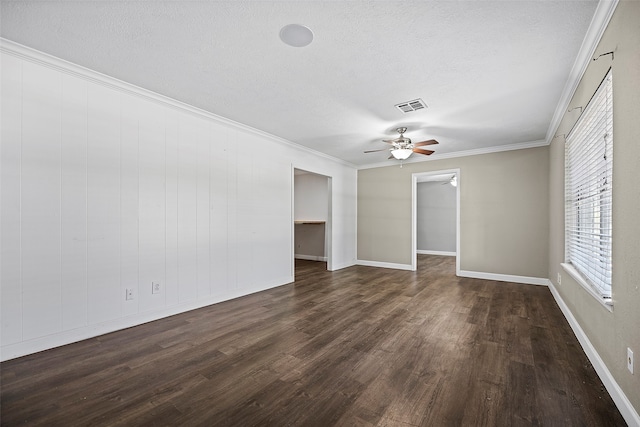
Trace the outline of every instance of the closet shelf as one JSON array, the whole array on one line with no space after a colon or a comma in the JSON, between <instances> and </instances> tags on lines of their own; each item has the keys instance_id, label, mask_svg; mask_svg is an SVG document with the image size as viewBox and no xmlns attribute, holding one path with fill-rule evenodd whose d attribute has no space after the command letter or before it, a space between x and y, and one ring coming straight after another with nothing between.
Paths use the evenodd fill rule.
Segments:
<instances>
[{"instance_id":1,"label":"closet shelf","mask_svg":"<svg viewBox=\"0 0 640 427\"><path fill-rule=\"evenodd\" d=\"M322 221L304 220L297 220L293 223L297 225L302 224L325 224L326 221Z\"/></svg>"}]
</instances>

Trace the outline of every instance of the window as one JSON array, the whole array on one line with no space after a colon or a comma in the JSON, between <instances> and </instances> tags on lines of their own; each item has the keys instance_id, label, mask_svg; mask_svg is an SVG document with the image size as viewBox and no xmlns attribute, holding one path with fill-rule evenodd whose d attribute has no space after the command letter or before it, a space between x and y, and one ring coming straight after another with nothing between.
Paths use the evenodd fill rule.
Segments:
<instances>
[{"instance_id":1,"label":"window","mask_svg":"<svg viewBox=\"0 0 640 427\"><path fill-rule=\"evenodd\" d=\"M565 268L584 286L604 303L611 305L612 245L612 188L613 130L612 75L610 69L566 139L565 158Z\"/></svg>"}]
</instances>

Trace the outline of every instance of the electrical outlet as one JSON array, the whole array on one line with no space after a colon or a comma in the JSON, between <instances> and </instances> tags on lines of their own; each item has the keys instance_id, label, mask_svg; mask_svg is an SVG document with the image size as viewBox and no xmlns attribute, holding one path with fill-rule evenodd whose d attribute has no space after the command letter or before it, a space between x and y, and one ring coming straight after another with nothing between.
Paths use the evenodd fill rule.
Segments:
<instances>
[{"instance_id":1,"label":"electrical outlet","mask_svg":"<svg viewBox=\"0 0 640 427\"><path fill-rule=\"evenodd\" d=\"M161 287L159 282L152 282L152 294L156 294L160 293Z\"/></svg>"},{"instance_id":2,"label":"electrical outlet","mask_svg":"<svg viewBox=\"0 0 640 427\"><path fill-rule=\"evenodd\" d=\"M557 284L560 285L561 285L561 281L562 277L560 273L558 271L557 276Z\"/></svg>"},{"instance_id":3,"label":"electrical outlet","mask_svg":"<svg viewBox=\"0 0 640 427\"><path fill-rule=\"evenodd\" d=\"M133 289L131 288L126 288L125 299L128 300L133 300Z\"/></svg>"},{"instance_id":4,"label":"electrical outlet","mask_svg":"<svg viewBox=\"0 0 640 427\"><path fill-rule=\"evenodd\" d=\"M629 348L627 348L627 367L631 374L632 373L633 375L633 364L634 366L633 359L633 351Z\"/></svg>"}]
</instances>

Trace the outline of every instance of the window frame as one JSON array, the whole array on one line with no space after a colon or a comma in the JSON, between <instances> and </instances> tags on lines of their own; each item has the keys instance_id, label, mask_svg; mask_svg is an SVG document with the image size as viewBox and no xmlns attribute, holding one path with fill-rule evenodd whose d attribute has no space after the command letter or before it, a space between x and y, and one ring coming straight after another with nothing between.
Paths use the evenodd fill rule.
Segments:
<instances>
[{"instance_id":1,"label":"window frame","mask_svg":"<svg viewBox=\"0 0 640 427\"><path fill-rule=\"evenodd\" d=\"M613 175L613 81L612 70L610 67L605 76L573 127L565 139L565 262L561 264L568 273L604 306L611 310L613 302L612 275L612 251L613 233L612 229L613 201L612 179Z\"/></svg>"}]
</instances>

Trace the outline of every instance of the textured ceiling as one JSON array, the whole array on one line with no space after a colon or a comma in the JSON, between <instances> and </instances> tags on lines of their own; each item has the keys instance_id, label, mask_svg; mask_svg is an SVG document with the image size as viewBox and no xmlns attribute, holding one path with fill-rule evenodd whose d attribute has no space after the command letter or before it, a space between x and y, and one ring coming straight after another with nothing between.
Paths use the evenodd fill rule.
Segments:
<instances>
[{"instance_id":1,"label":"textured ceiling","mask_svg":"<svg viewBox=\"0 0 640 427\"><path fill-rule=\"evenodd\" d=\"M366 151L386 147L379 140L393 136L398 125L408 126L407 136L415 141L437 138L436 155L543 140L597 5L597 0L491 1L90 1L1 1L1 35L5 38L167 96L358 165L385 163L388 152L362 154ZM307 25L316 35L309 47L295 48L283 44L278 36L281 27L293 23ZM420 97L429 105L427 109L403 115L393 105Z\"/></svg>"}]
</instances>

